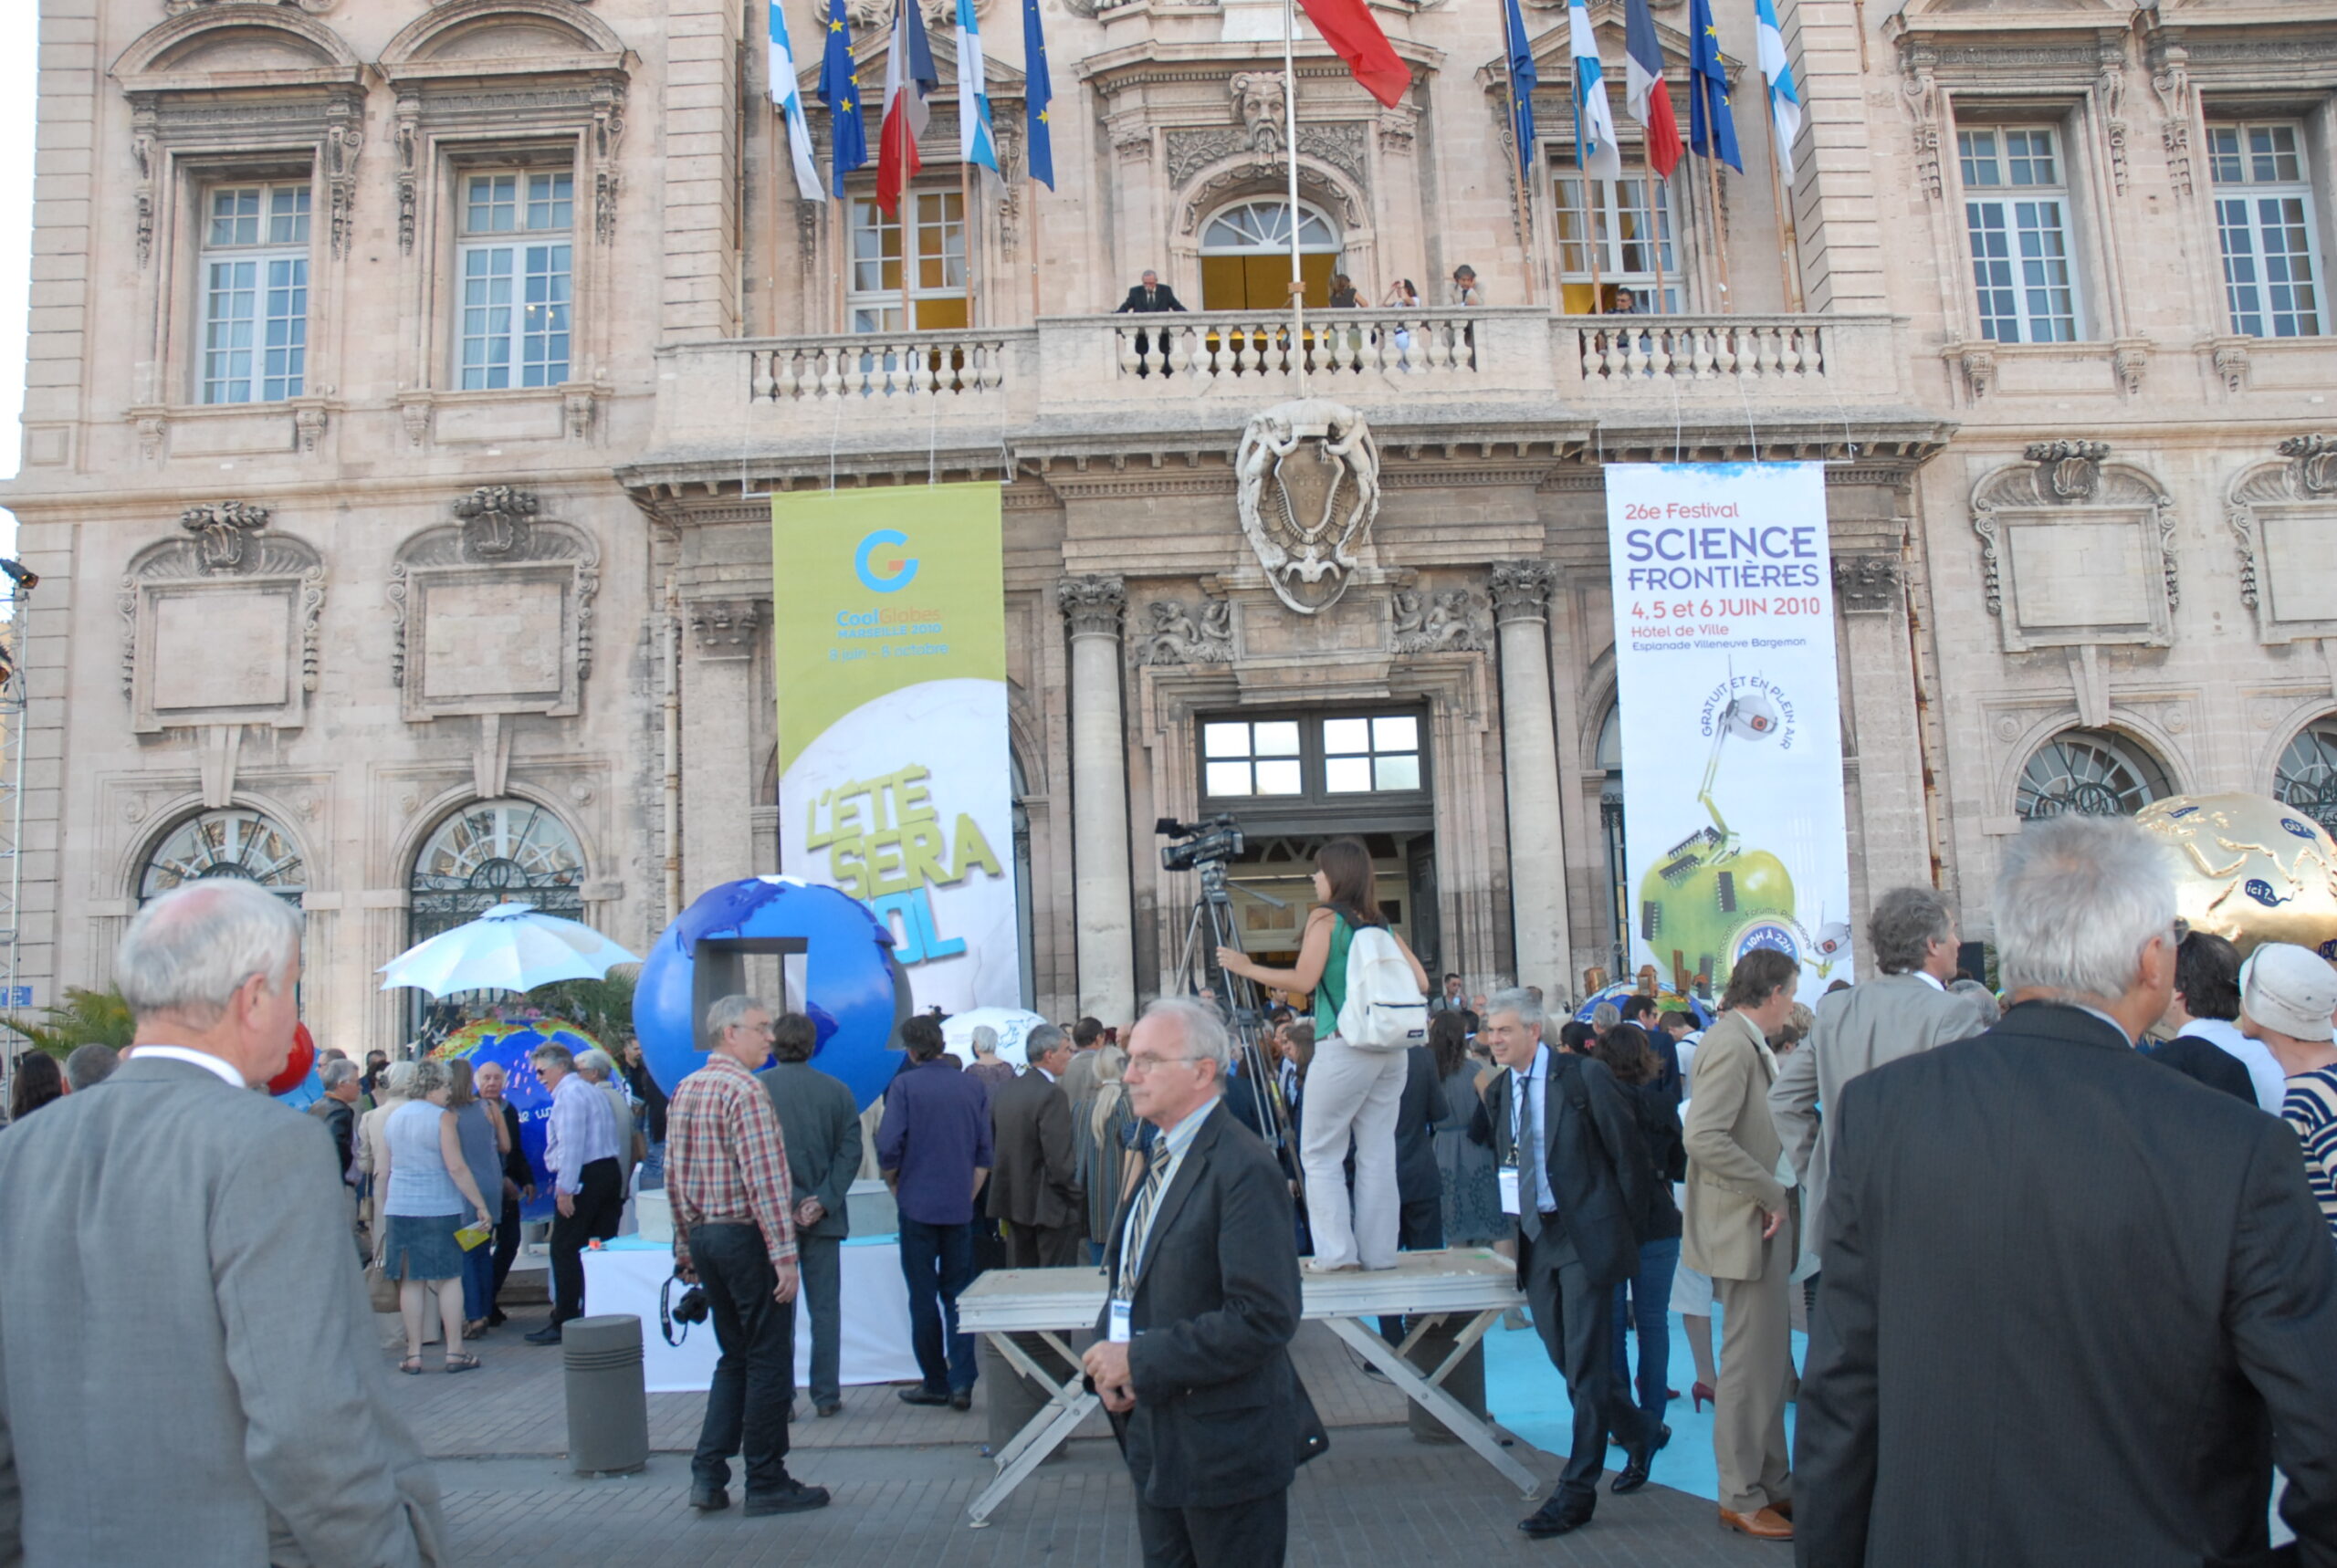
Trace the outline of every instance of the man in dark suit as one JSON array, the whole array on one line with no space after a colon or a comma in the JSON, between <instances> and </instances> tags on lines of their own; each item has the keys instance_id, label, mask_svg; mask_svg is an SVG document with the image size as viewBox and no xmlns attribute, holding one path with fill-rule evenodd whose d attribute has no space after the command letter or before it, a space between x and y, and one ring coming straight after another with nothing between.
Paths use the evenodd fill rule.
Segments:
<instances>
[{"instance_id":1,"label":"man in dark suit","mask_svg":"<svg viewBox=\"0 0 2337 1568\"><path fill-rule=\"evenodd\" d=\"M2337 1259L2307 1187L2297 1139L2281 1122L2147 1062L2132 1043L2167 1007L2175 968L2175 896L2162 848L2125 820L2067 816L2030 824L2008 851L1990 906L2009 1008L1995 1030L1881 1067L1849 1082L1830 1116L1836 1151L1822 1245L1823 1270L1796 1420L1797 1561L1805 1565L1919 1563L1936 1568L2072 1563L2337 1563ZM2289 1479L2281 1513L2300 1539L2293 1555L2268 1553L2267 1502L2275 1462Z\"/></svg>"},{"instance_id":2,"label":"man in dark suit","mask_svg":"<svg viewBox=\"0 0 2337 1568\"><path fill-rule=\"evenodd\" d=\"M508 1080L504 1066L491 1061L480 1064L474 1072L475 1087L486 1110L503 1123L501 1205L494 1239L493 1272L487 1322L491 1328L508 1321L497 1302L517 1256L521 1239L522 1202L534 1197L534 1171L522 1144L522 1125L518 1113L505 1096Z\"/></svg>"},{"instance_id":3,"label":"man in dark suit","mask_svg":"<svg viewBox=\"0 0 2337 1568\"><path fill-rule=\"evenodd\" d=\"M2208 932L2191 932L2183 938L2176 952L2173 998L2161 1025L2172 1031L2171 1038L2143 1050L2153 1060L2277 1115L2285 1095L2285 1072L2261 1040L2247 1037L2240 1029L2240 958L2233 943Z\"/></svg>"},{"instance_id":4,"label":"man in dark suit","mask_svg":"<svg viewBox=\"0 0 2337 1568\"><path fill-rule=\"evenodd\" d=\"M1129 1039L1126 1080L1134 1113L1160 1131L1143 1180L1135 1186L1114 1221L1104 1265L1110 1297L1084 1364L1088 1378L1122 1430L1124 1450L1137 1493L1139 1534L1148 1568L1278 1568L1287 1540L1287 1490L1295 1470L1302 1395L1286 1350L1301 1317L1301 1291L1291 1203L1284 1176L1267 1147L1236 1122L1219 1099L1233 1048L1223 1024L1206 1002L1171 998L1150 1005Z\"/></svg>"},{"instance_id":5,"label":"man in dark suit","mask_svg":"<svg viewBox=\"0 0 2337 1568\"><path fill-rule=\"evenodd\" d=\"M988 1190L987 1215L1009 1227L1008 1266L1014 1268L1069 1267L1076 1264L1085 1230L1085 1199L1077 1182L1070 1100L1059 1082L1072 1058L1072 1044L1058 1027L1043 1024L1032 1030L1025 1041L1027 1071L1000 1086L990 1101L994 1162Z\"/></svg>"},{"instance_id":6,"label":"man in dark suit","mask_svg":"<svg viewBox=\"0 0 2337 1568\"><path fill-rule=\"evenodd\" d=\"M1437 1124L1449 1120L1450 1113L1442 1084L1436 1072L1434 1052L1425 1045L1407 1049L1407 1075L1399 1099L1395 1144L1399 1207L1398 1247L1401 1250L1437 1249L1444 1246L1441 1171L1436 1156L1432 1134ZM1382 1334L1390 1343L1400 1343L1409 1323L1400 1314L1383 1314L1380 1320Z\"/></svg>"},{"instance_id":7,"label":"man in dark suit","mask_svg":"<svg viewBox=\"0 0 2337 1568\"><path fill-rule=\"evenodd\" d=\"M887 1088L876 1140L879 1169L895 1194L899 1218L900 1259L908 1291L914 1350L921 1373L921 1384L897 1392L903 1403L969 1411L979 1371L971 1335L957 1331L957 1298L973 1279L975 1200L993 1161L987 1093L980 1081L964 1074L945 1051L940 1023L929 1014L906 1019L899 1033L910 1061Z\"/></svg>"},{"instance_id":8,"label":"man in dark suit","mask_svg":"<svg viewBox=\"0 0 2337 1568\"><path fill-rule=\"evenodd\" d=\"M1126 299L1115 313L1184 313L1186 309L1171 289L1159 284L1156 271L1147 270L1141 276L1140 283L1129 290Z\"/></svg>"},{"instance_id":9,"label":"man in dark suit","mask_svg":"<svg viewBox=\"0 0 2337 1568\"><path fill-rule=\"evenodd\" d=\"M217 879L190 883L146 904L131 923L113 970L136 1020L135 1040L102 1093L73 1094L0 1134L0 1563L120 1568L244 1568L261 1563L422 1568L451 1560L434 1470L390 1398L372 1315L350 1250L348 1200L314 1122L255 1091L283 1068L295 1035L301 934L299 914L251 882Z\"/></svg>"},{"instance_id":10,"label":"man in dark suit","mask_svg":"<svg viewBox=\"0 0 2337 1568\"><path fill-rule=\"evenodd\" d=\"M841 1243L849 1234L847 1198L862 1159L863 1134L854 1093L844 1083L810 1065L817 1037L812 1020L800 1013L784 1013L773 1022L774 1064L757 1075L779 1114L793 1188L801 1296L809 1312L812 1338L810 1392L818 1416L833 1416L840 1411Z\"/></svg>"},{"instance_id":11,"label":"man in dark suit","mask_svg":"<svg viewBox=\"0 0 2337 1568\"><path fill-rule=\"evenodd\" d=\"M1651 1171L1633 1108L1603 1063L1543 1045L1544 1009L1528 990L1512 988L1491 996L1482 1032L1499 1067L1472 1118L1472 1140L1494 1149L1504 1209L1515 1217L1518 1278L1550 1360L1565 1379L1573 1410L1572 1448L1559 1480L1545 1505L1518 1527L1535 1539L1568 1533L1591 1519L1609 1431L1621 1439L1629 1463L1614 1490L1632 1490L1641 1484L1669 1430L1640 1409L1612 1375L1612 1287L1635 1273L1639 1244L1632 1218L1648 1212Z\"/></svg>"}]
</instances>

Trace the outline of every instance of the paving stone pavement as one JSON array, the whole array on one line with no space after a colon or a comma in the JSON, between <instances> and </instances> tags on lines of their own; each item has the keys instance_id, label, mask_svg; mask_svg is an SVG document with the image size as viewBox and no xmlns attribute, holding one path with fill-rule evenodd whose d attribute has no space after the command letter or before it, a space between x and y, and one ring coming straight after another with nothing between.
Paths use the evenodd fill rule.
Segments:
<instances>
[{"instance_id":1,"label":"paving stone pavement","mask_svg":"<svg viewBox=\"0 0 2337 1568\"><path fill-rule=\"evenodd\" d=\"M856 1568L1025 1568L1035 1561L1069 1568L1129 1568L1137 1559L1127 1474L1099 1419L1027 1480L980 1531L967 1526L964 1509L994 1472L981 1448L988 1428L980 1390L971 1414L904 1406L889 1386L846 1389L843 1416L813 1419L802 1401L791 1470L835 1494L831 1507L810 1514L747 1521L737 1511L703 1517L686 1508L687 1466L704 1402L701 1395L650 1395L651 1465L638 1477L582 1479L568 1469L560 1353L519 1343L533 1316L515 1321L477 1346L487 1364L481 1375L390 1378L393 1399L435 1458L460 1564L501 1568L575 1568L605 1563L749 1568L845 1563ZM1718 1530L1712 1503L1654 1485L1631 1499L1603 1496L1592 1527L1556 1542L1530 1542L1514 1526L1532 1505L1465 1448L1417 1443L1406 1428L1401 1396L1361 1373L1345 1347L1311 1323L1294 1346L1295 1361L1333 1437L1331 1454L1303 1470L1292 1495L1291 1562L1294 1566L1544 1563L1577 1568L1684 1568L1760 1563L1785 1568L1791 1549L1753 1542ZM1520 1442L1514 1451L1536 1473L1554 1478L1560 1461Z\"/></svg>"}]
</instances>

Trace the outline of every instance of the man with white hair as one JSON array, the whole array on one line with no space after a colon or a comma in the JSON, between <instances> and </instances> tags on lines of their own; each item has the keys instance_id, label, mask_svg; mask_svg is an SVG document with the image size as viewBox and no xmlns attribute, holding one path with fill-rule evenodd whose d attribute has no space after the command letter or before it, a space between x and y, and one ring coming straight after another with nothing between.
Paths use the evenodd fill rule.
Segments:
<instances>
[{"instance_id":1,"label":"man with white hair","mask_svg":"<svg viewBox=\"0 0 2337 1568\"><path fill-rule=\"evenodd\" d=\"M1134 1113L1158 1130L1144 1178L1123 1202L1104 1259L1108 1301L1083 1364L1118 1429L1136 1490L1138 1530L1146 1568L1272 1568L1284 1562L1288 1497L1301 1434L1313 1420L1286 1349L1301 1318L1301 1291L1291 1197L1274 1154L1221 1102L1233 1048L1215 1009L1194 998L1163 998L1148 1008L1130 1036L1125 1078Z\"/></svg>"},{"instance_id":2,"label":"man with white hair","mask_svg":"<svg viewBox=\"0 0 2337 1568\"><path fill-rule=\"evenodd\" d=\"M620 1207L631 1191L634 1173L646 1155L645 1144L638 1133L638 1118L619 1075L615 1061L606 1051L594 1047L576 1055L577 1074L596 1086L610 1102L614 1121L620 1173Z\"/></svg>"},{"instance_id":3,"label":"man with white hair","mask_svg":"<svg viewBox=\"0 0 2337 1568\"><path fill-rule=\"evenodd\" d=\"M311 1119L252 1091L284 1067L296 1025L301 923L293 907L247 882L208 879L149 902L128 926L114 970L137 1022L134 1044L101 1094L73 1095L0 1138L0 1562L134 1568L249 1568L256 1563L419 1565L445 1561L445 1530L434 1475L409 1430L391 1408L330 1145Z\"/></svg>"},{"instance_id":4,"label":"man with white hair","mask_svg":"<svg viewBox=\"0 0 2337 1568\"><path fill-rule=\"evenodd\" d=\"M548 1325L523 1337L529 1343L543 1345L561 1343L563 1322L583 1314L585 1284L581 1255L588 1241L613 1237L624 1201L615 1120L605 1095L576 1071L575 1057L565 1047L546 1043L530 1052L530 1061L552 1098L544 1152L545 1163L552 1174L556 1213L548 1240L554 1301Z\"/></svg>"},{"instance_id":5,"label":"man with white hair","mask_svg":"<svg viewBox=\"0 0 2337 1568\"><path fill-rule=\"evenodd\" d=\"M2068 816L2031 823L2008 847L1992 902L1999 965L2012 1003L1993 1030L1884 1065L1849 1082L1829 1112L1834 1149L1821 1280L1796 1419L1797 1548L1801 1563L1971 1565L2270 1562L2267 1519L2273 1465L2288 1477L2281 1509L2304 1563L2337 1563L2337 1256L2309 1191L2295 1134L2279 1119L2158 1067L2132 1048L2168 1006L2175 972L2175 895L2166 849L2126 820Z\"/></svg>"}]
</instances>

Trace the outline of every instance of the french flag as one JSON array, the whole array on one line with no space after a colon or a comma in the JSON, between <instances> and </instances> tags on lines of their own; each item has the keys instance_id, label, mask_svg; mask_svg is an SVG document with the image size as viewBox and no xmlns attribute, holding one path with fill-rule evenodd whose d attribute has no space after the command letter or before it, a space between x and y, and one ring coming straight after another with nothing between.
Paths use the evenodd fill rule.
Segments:
<instances>
[{"instance_id":1,"label":"french flag","mask_svg":"<svg viewBox=\"0 0 2337 1568\"><path fill-rule=\"evenodd\" d=\"M1626 0L1626 61L1627 110L1644 130L1647 163L1660 177L1667 180L1685 152L1663 74L1664 65L1660 40L1646 0Z\"/></svg>"},{"instance_id":2,"label":"french flag","mask_svg":"<svg viewBox=\"0 0 2337 1568\"><path fill-rule=\"evenodd\" d=\"M877 204L887 215L898 219L900 198L909 181L922 169L917 142L928 121L927 96L938 88L938 78L917 0L896 0L895 22L885 81L876 193Z\"/></svg>"},{"instance_id":3,"label":"french flag","mask_svg":"<svg viewBox=\"0 0 2337 1568\"><path fill-rule=\"evenodd\" d=\"M1297 0L1324 39L1348 68L1355 79L1381 104L1394 109L1410 84L1410 75L1370 13L1367 0Z\"/></svg>"}]
</instances>

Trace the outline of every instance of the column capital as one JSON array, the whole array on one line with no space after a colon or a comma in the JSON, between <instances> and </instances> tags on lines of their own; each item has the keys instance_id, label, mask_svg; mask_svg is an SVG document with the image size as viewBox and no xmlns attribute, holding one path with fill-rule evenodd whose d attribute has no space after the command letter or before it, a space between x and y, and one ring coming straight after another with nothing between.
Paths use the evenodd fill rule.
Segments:
<instances>
[{"instance_id":1,"label":"column capital","mask_svg":"<svg viewBox=\"0 0 2337 1568\"><path fill-rule=\"evenodd\" d=\"M770 607L768 601L749 598L694 599L687 603L687 614L695 636L699 657L705 660L742 660L749 658Z\"/></svg>"},{"instance_id":2,"label":"column capital","mask_svg":"<svg viewBox=\"0 0 2337 1568\"><path fill-rule=\"evenodd\" d=\"M1897 554L1844 552L1832 556L1832 570L1838 601L1845 613L1887 613L1898 608L1902 567Z\"/></svg>"},{"instance_id":3,"label":"column capital","mask_svg":"<svg viewBox=\"0 0 2337 1568\"><path fill-rule=\"evenodd\" d=\"M1059 580L1056 593L1059 609L1067 620L1072 637L1093 635L1119 639L1127 604L1124 580L1116 576L1087 575Z\"/></svg>"},{"instance_id":4,"label":"column capital","mask_svg":"<svg viewBox=\"0 0 2337 1568\"><path fill-rule=\"evenodd\" d=\"M1493 563L1487 587L1493 602L1496 621L1546 620L1548 603L1556 583L1556 569L1546 559L1522 559Z\"/></svg>"}]
</instances>

